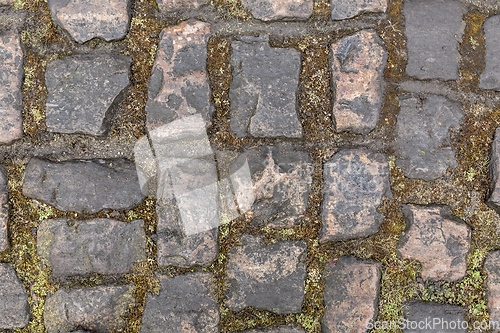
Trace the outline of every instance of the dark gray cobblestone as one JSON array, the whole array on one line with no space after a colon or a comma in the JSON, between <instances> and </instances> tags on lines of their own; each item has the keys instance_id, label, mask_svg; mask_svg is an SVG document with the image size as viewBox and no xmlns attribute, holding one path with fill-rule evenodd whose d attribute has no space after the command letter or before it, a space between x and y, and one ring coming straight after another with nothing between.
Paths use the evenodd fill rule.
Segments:
<instances>
[{"instance_id":1,"label":"dark gray cobblestone","mask_svg":"<svg viewBox=\"0 0 500 333\"><path fill-rule=\"evenodd\" d=\"M332 20L343 20L349 18L351 18L363 13L380 12L386 12L388 0L331 0L331 16Z\"/></svg>"},{"instance_id":2,"label":"dark gray cobblestone","mask_svg":"<svg viewBox=\"0 0 500 333\"><path fill-rule=\"evenodd\" d=\"M430 326L421 324L421 327L425 327L423 330L410 324L402 331L405 333L419 333L425 330L443 333L448 333L455 332L464 333L468 332L467 327L467 323L465 319L465 309L462 307L445 304L415 302L403 304L403 310L405 315L405 319L411 322L416 322L418 326L418 322L429 323L433 323Z\"/></svg>"},{"instance_id":3,"label":"dark gray cobblestone","mask_svg":"<svg viewBox=\"0 0 500 333\"><path fill-rule=\"evenodd\" d=\"M28 326L30 314L29 311L28 296L25 291L23 286L17 276L15 271L11 265L2 263L0 266L0 329L9 329L22 328Z\"/></svg>"}]
</instances>

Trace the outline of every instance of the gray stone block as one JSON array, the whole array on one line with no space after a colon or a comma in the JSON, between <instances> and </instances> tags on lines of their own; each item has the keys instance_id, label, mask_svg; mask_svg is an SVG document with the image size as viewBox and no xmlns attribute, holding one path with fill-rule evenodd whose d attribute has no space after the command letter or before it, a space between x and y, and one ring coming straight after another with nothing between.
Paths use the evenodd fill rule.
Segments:
<instances>
[{"instance_id":1,"label":"gray stone block","mask_svg":"<svg viewBox=\"0 0 500 333\"><path fill-rule=\"evenodd\" d=\"M2 264L0 266L0 329L13 329L26 327L29 323L30 309L28 302L28 297L21 282L17 276L15 271L10 264Z\"/></svg>"}]
</instances>

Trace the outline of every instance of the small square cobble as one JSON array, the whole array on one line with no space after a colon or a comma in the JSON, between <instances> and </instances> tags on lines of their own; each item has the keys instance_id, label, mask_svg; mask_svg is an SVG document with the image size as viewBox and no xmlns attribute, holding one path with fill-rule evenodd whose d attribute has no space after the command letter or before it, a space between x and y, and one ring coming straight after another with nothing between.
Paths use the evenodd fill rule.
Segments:
<instances>
[{"instance_id":1,"label":"small square cobble","mask_svg":"<svg viewBox=\"0 0 500 333\"><path fill-rule=\"evenodd\" d=\"M243 5L251 11L253 17L263 21L268 21L285 19L288 20L306 20L312 15L314 2L311 0L242 0Z\"/></svg>"},{"instance_id":2,"label":"small square cobble","mask_svg":"<svg viewBox=\"0 0 500 333\"><path fill-rule=\"evenodd\" d=\"M331 0L331 14L332 20L341 20L355 17L362 13L383 12L387 11L387 0Z\"/></svg>"},{"instance_id":3,"label":"small square cobble","mask_svg":"<svg viewBox=\"0 0 500 333\"><path fill-rule=\"evenodd\" d=\"M0 329L13 329L26 327L29 322L30 315L29 311L28 296L25 291L23 285L17 276L15 271L10 264L1 263L0 266Z\"/></svg>"}]
</instances>

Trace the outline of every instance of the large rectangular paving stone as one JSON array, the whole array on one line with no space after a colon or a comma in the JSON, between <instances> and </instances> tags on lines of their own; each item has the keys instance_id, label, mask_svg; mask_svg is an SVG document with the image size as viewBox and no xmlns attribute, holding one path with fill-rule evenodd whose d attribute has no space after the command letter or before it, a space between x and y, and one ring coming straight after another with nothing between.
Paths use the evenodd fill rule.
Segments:
<instances>
[{"instance_id":1,"label":"large rectangular paving stone","mask_svg":"<svg viewBox=\"0 0 500 333\"><path fill-rule=\"evenodd\" d=\"M500 212L500 128L496 128L495 134L491 149L490 168L490 173L492 177L491 181L490 196L486 203L498 212Z\"/></svg>"},{"instance_id":2,"label":"large rectangular paving stone","mask_svg":"<svg viewBox=\"0 0 500 333\"><path fill-rule=\"evenodd\" d=\"M380 12L385 12L387 9L387 0L331 0L331 14L332 20L341 20L351 18L363 13Z\"/></svg>"},{"instance_id":3,"label":"large rectangular paving stone","mask_svg":"<svg viewBox=\"0 0 500 333\"><path fill-rule=\"evenodd\" d=\"M263 21L267 21L284 19L291 20L307 20L313 13L314 0L242 0L243 5L251 11L253 17Z\"/></svg>"},{"instance_id":4,"label":"large rectangular paving stone","mask_svg":"<svg viewBox=\"0 0 500 333\"><path fill-rule=\"evenodd\" d=\"M21 91L23 71L23 52L20 39L18 33L13 30L8 30L0 34L0 68L0 143L8 143L22 137L23 130L22 117L22 100Z\"/></svg>"},{"instance_id":5,"label":"large rectangular paving stone","mask_svg":"<svg viewBox=\"0 0 500 333\"><path fill-rule=\"evenodd\" d=\"M225 293L227 306L233 311L239 311L246 307L251 306L275 312L279 314L294 313L300 312L305 292L304 282L306 274L306 264L307 246L305 241L283 241L267 245L262 244L262 239L256 236L244 235L240 239L241 244L231 249L227 254L228 262L226 270L228 287Z\"/></svg>"},{"instance_id":6,"label":"large rectangular paving stone","mask_svg":"<svg viewBox=\"0 0 500 333\"><path fill-rule=\"evenodd\" d=\"M461 0L405 0L403 14L406 19L405 23L408 53L407 74L418 79L432 79L455 80L459 79L459 68L460 58L458 47L464 33L465 23L462 19L463 9Z\"/></svg>"},{"instance_id":7,"label":"large rectangular paving stone","mask_svg":"<svg viewBox=\"0 0 500 333\"><path fill-rule=\"evenodd\" d=\"M79 329L96 332L108 332L123 331L126 326L126 317L131 307L135 305L136 301L134 296L135 288L132 284L122 286L102 286L86 288L60 289L52 295L47 298L44 307L44 323L48 333L70 332Z\"/></svg>"},{"instance_id":8,"label":"large rectangular paving stone","mask_svg":"<svg viewBox=\"0 0 500 333\"><path fill-rule=\"evenodd\" d=\"M383 99L383 71L386 65L388 56L383 43L374 30L364 30L353 35L346 37L331 45L331 61L332 82L335 98L333 105L333 118L337 132L350 131L354 133L367 134L375 128L378 122Z\"/></svg>"},{"instance_id":9,"label":"large rectangular paving stone","mask_svg":"<svg viewBox=\"0 0 500 333\"><path fill-rule=\"evenodd\" d=\"M203 272L197 272L171 278L172 277L160 276L160 291L159 295L154 295L148 294L142 320L141 333L185 332L200 333L214 333L219 332L218 328L219 320L219 307L215 296L216 288L212 274Z\"/></svg>"},{"instance_id":10,"label":"large rectangular paving stone","mask_svg":"<svg viewBox=\"0 0 500 333\"><path fill-rule=\"evenodd\" d=\"M339 259L325 264L324 272L325 286L324 302L326 307L322 320L323 333L336 333L367 332L367 324L376 318L378 311L378 297L380 290L381 264L370 261L360 261L353 257L340 257Z\"/></svg>"},{"instance_id":11,"label":"large rectangular paving stone","mask_svg":"<svg viewBox=\"0 0 500 333\"><path fill-rule=\"evenodd\" d=\"M43 221L39 226L37 232L37 247L39 255L49 262L53 276L64 276L81 275L89 273L112 274L119 274L128 273L131 269L133 264L146 259L145 249L146 245L146 240L143 220L138 220L127 223L111 219L93 219L82 221L67 219L53 219Z\"/></svg>"},{"instance_id":12,"label":"large rectangular paving stone","mask_svg":"<svg viewBox=\"0 0 500 333\"><path fill-rule=\"evenodd\" d=\"M383 215L377 211L383 197L390 195L389 172L389 166L385 155L365 149L340 150L329 162L325 163L323 175L325 183L323 188L324 196L322 211L322 218L323 226L320 239L321 242L348 238L365 237L377 232L383 219Z\"/></svg>"},{"instance_id":13,"label":"large rectangular paving stone","mask_svg":"<svg viewBox=\"0 0 500 333\"><path fill-rule=\"evenodd\" d=\"M28 297L21 282L17 276L15 271L10 264L1 263L0 266L0 329L13 329L26 327L28 325L30 316L29 310Z\"/></svg>"},{"instance_id":14,"label":"large rectangular paving stone","mask_svg":"<svg viewBox=\"0 0 500 333\"><path fill-rule=\"evenodd\" d=\"M485 89L491 89L496 91L500 91L500 59L497 57L500 52L500 33L499 29L500 25L500 15L496 15L486 19L484 25L484 34L486 51L485 60L485 67L480 77L480 88Z\"/></svg>"},{"instance_id":15,"label":"large rectangular paving stone","mask_svg":"<svg viewBox=\"0 0 500 333\"><path fill-rule=\"evenodd\" d=\"M285 137L298 138L302 137L303 131L298 116L297 96L300 68L300 52L294 49L270 48L267 34L257 38L245 36L231 43L233 53L231 61L232 71L232 80L229 92L231 102L230 127L237 137L243 137L249 134L256 137Z\"/></svg>"},{"instance_id":16,"label":"large rectangular paving stone","mask_svg":"<svg viewBox=\"0 0 500 333\"><path fill-rule=\"evenodd\" d=\"M497 323L497 328L494 332L500 332L500 251L497 250L489 252L484 263L484 267L488 275L487 284L487 294L486 292L487 300L488 310L491 322Z\"/></svg>"},{"instance_id":17,"label":"large rectangular paving stone","mask_svg":"<svg viewBox=\"0 0 500 333\"><path fill-rule=\"evenodd\" d=\"M445 304L417 302L412 302L403 304L404 320L404 326L401 327L404 333L438 332L441 333L467 333L469 324L465 317L465 309L462 307Z\"/></svg>"},{"instance_id":18,"label":"large rectangular paving stone","mask_svg":"<svg viewBox=\"0 0 500 333\"><path fill-rule=\"evenodd\" d=\"M107 160L71 161L60 163L44 160L37 158L32 158L26 167L23 188L23 195L43 201L63 211L69 211L95 213L106 208L120 210L129 209L139 204L144 198L139 185L135 164L126 160Z\"/></svg>"},{"instance_id":19,"label":"large rectangular paving stone","mask_svg":"<svg viewBox=\"0 0 500 333\"><path fill-rule=\"evenodd\" d=\"M7 230L9 214L8 199L8 189L7 176L2 166L0 166L0 252L6 250L8 245Z\"/></svg>"}]
</instances>

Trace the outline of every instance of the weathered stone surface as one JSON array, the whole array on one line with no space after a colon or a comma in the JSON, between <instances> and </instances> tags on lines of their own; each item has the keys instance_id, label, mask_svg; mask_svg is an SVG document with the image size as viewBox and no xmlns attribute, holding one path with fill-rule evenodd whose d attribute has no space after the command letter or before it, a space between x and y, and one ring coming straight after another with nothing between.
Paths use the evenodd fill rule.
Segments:
<instances>
[{"instance_id":1,"label":"weathered stone surface","mask_svg":"<svg viewBox=\"0 0 500 333\"><path fill-rule=\"evenodd\" d=\"M184 275L173 278L162 276L160 278L161 289L159 295L154 295L148 294L142 321L141 333L172 332L177 331L199 333L214 333L218 332L219 315L219 309L215 295L215 286L210 273L198 272Z\"/></svg>"},{"instance_id":2,"label":"weathered stone surface","mask_svg":"<svg viewBox=\"0 0 500 333\"><path fill-rule=\"evenodd\" d=\"M487 202L487 204L493 208L498 212L500 212L500 150L500 128L496 128L495 135L492 145L491 157L490 162L491 185L491 194Z\"/></svg>"},{"instance_id":3,"label":"weathered stone surface","mask_svg":"<svg viewBox=\"0 0 500 333\"><path fill-rule=\"evenodd\" d=\"M186 10L199 9L200 7L208 2L208 0L156 0L157 6L158 4L158 9L162 12L181 11Z\"/></svg>"},{"instance_id":4,"label":"weathered stone surface","mask_svg":"<svg viewBox=\"0 0 500 333\"><path fill-rule=\"evenodd\" d=\"M124 329L126 324L125 318L129 310L129 307L135 303L135 299L134 295L135 287L131 285L129 286L103 286L65 290L61 289L47 298L44 308L44 323L48 333L68 332L73 330L80 329L91 331L102 332L119 331Z\"/></svg>"},{"instance_id":5,"label":"weathered stone surface","mask_svg":"<svg viewBox=\"0 0 500 333\"><path fill-rule=\"evenodd\" d=\"M344 38L331 45L331 65L333 90L335 91L335 100L333 106L333 115L337 132L350 131L357 133L366 134L375 128L378 122L383 98L383 73L388 57L382 42L375 31L366 30Z\"/></svg>"},{"instance_id":6,"label":"weathered stone surface","mask_svg":"<svg viewBox=\"0 0 500 333\"><path fill-rule=\"evenodd\" d=\"M8 199L8 195L7 178L4 169L0 165L0 252L6 250L8 245L7 231L7 227L9 214Z\"/></svg>"},{"instance_id":7,"label":"weathered stone surface","mask_svg":"<svg viewBox=\"0 0 500 333\"><path fill-rule=\"evenodd\" d=\"M387 9L387 0L331 0L331 12L332 20L341 20L354 17L358 15L363 13L376 12L385 12Z\"/></svg>"},{"instance_id":8,"label":"weathered stone surface","mask_svg":"<svg viewBox=\"0 0 500 333\"><path fill-rule=\"evenodd\" d=\"M0 33L0 62L2 65L0 68L0 143L8 143L22 137L23 128L21 111L22 109L22 101L21 90L23 71L23 51L18 33L13 30Z\"/></svg>"},{"instance_id":9,"label":"weathered stone surface","mask_svg":"<svg viewBox=\"0 0 500 333\"><path fill-rule=\"evenodd\" d=\"M322 213L323 227L320 238L321 242L346 238L364 237L376 233L383 219L383 215L377 211L384 195L390 195L389 170L387 159L383 154L374 152L367 149L353 149L351 150L341 150L329 161L325 163L323 175L325 183L323 188L324 194Z\"/></svg>"},{"instance_id":10,"label":"weathered stone surface","mask_svg":"<svg viewBox=\"0 0 500 333\"><path fill-rule=\"evenodd\" d=\"M304 217L311 188L313 169L312 162L308 153L296 149L288 144L278 144L274 146L269 145L247 149L230 165L229 172L231 180L239 206L240 212L250 211L247 217L252 217L251 223L258 227L266 226L271 228L290 227L299 224ZM251 183L246 172L241 172L245 166L251 176Z\"/></svg>"},{"instance_id":11,"label":"weathered stone surface","mask_svg":"<svg viewBox=\"0 0 500 333\"><path fill-rule=\"evenodd\" d=\"M399 246L398 250L402 257L417 260L422 264L423 268L421 273L423 279L455 281L462 278L465 274L466 268L466 258L470 249L471 233L470 228L462 221L452 215L449 211L449 207L445 206L425 207L410 205L404 205L403 212L407 221L407 228Z\"/></svg>"},{"instance_id":12,"label":"weathered stone surface","mask_svg":"<svg viewBox=\"0 0 500 333\"><path fill-rule=\"evenodd\" d=\"M257 137L278 137L282 136L295 138L302 137L302 127L297 114L297 94L300 68L300 52L294 49L270 48L267 35L258 38L252 37L240 37L239 41L232 42L232 80L229 92L231 103L230 127L237 137L242 137L250 134Z\"/></svg>"},{"instance_id":13,"label":"weathered stone surface","mask_svg":"<svg viewBox=\"0 0 500 333\"><path fill-rule=\"evenodd\" d=\"M23 189L23 195L46 202L63 211L69 211L95 213L105 208L121 210L131 208L139 204L144 198L141 192L134 164L125 160L110 160L72 161L61 163L32 158L26 168Z\"/></svg>"},{"instance_id":14,"label":"weathered stone surface","mask_svg":"<svg viewBox=\"0 0 500 333\"><path fill-rule=\"evenodd\" d=\"M11 265L2 263L0 266L0 329L9 329L22 328L28 325L29 321L29 310L28 297L25 292L24 288Z\"/></svg>"},{"instance_id":15,"label":"weathered stone surface","mask_svg":"<svg viewBox=\"0 0 500 333\"><path fill-rule=\"evenodd\" d=\"M451 149L450 136L450 130L457 131L464 114L460 103L451 101L444 97L436 95L429 95L422 99L416 94L402 94L397 97L401 108L398 115L396 129L397 133L396 142L396 152L399 158L396 163L402 169L405 176L411 178L420 178L426 181L433 180L442 176L448 167L456 168L455 152Z\"/></svg>"},{"instance_id":16,"label":"weathered stone surface","mask_svg":"<svg viewBox=\"0 0 500 333\"><path fill-rule=\"evenodd\" d=\"M99 135L105 132L104 120L108 110L117 96L129 83L131 58L127 56L101 55L74 55L61 58L51 62L47 66L45 77L48 94L46 102L46 123L48 131L67 133L81 132L93 135Z\"/></svg>"},{"instance_id":17,"label":"weathered stone surface","mask_svg":"<svg viewBox=\"0 0 500 333\"><path fill-rule=\"evenodd\" d=\"M467 332L468 323L465 318L465 313L464 308L447 304L443 304L418 302L413 302L409 303L403 304L403 312L406 320L404 325L408 327L403 328L403 333L414 333L429 332L450 333L454 332L463 333ZM426 330L421 330L423 326ZM418 326L421 322L420 329Z\"/></svg>"},{"instance_id":18,"label":"weathered stone surface","mask_svg":"<svg viewBox=\"0 0 500 333\"><path fill-rule=\"evenodd\" d=\"M324 302L326 307L322 322L323 332L327 333L344 332L367 332L367 324L370 319L374 319L377 315L381 273L381 264L370 261L360 261L352 257L340 257L339 259L326 264L324 269L325 289Z\"/></svg>"},{"instance_id":19,"label":"weathered stone surface","mask_svg":"<svg viewBox=\"0 0 500 333\"><path fill-rule=\"evenodd\" d=\"M0 5L7 5L15 3L16 0L0 0Z\"/></svg>"},{"instance_id":20,"label":"weathered stone surface","mask_svg":"<svg viewBox=\"0 0 500 333\"><path fill-rule=\"evenodd\" d=\"M289 325L274 327L263 328L259 329L255 329L243 331L243 333L305 333L304 329L297 326L298 325L289 324Z\"/></svg>"},{"instance_id":21,"label":"weathered stone surface","mask_svg":"<svg viewBox=\"0 0 500 333\"><path fill-rule=\"evenodd\" d=\"M499 31L500 23L500 15L496 15L485 19L484 27L486 50L485 60L486 64L480 78L480 88L485 89L491 89L496 91L500 91L500 60L497 58L500 51L500 35Z\"/></svg>"},{"instance_id":22,"label":"weathered stone surface","mask_svg":"<svg viewBox=\"0 0 500 333\"><path fill-rule=\"evenodd\" d=\"M264 21L278 20L283 19L304 20L308 19L312 15L314 2L311 0L242 0L243 5L250 10L253 16L258 19Z\"/></svg>"},{"instance_id":23,"label":"weathered stone surface","mask_svg":"<svg viewBox=\"0 0 500 333\"><path fill-rule=\"evenodd\" d=\"M497 250L489 252L484 263L484 267L488 275L487 283L487 292L488 310L490 317L490 321L498 323L500 322L500 251Z\"/></svg>"},{"instance_id":24,"label":"weathered stone surface","mask_svg":"<svg viewBox=\"0 0 500 333\"><path fill-rule=\"evenodd\" d=\"M461 0L437 0L433 1L421 0L405 0L403 12L405 19L408 54L407 74L418 79L432 79L455 80L460 79L458 74L460 59L458 46L464 32L465 23L462 19L463 11Z\"/></svg>"},{"instance_id":25,"label":"weathered stone surface","mask_svg":"<svg viewBox=\"0 0 500 333\"><path fill-rule=\"evenodd\" d=\"M129 27L129 15L128 10L129 0L88 0L84 1L76 0L48 0L48 4L53 19L56 23L67 31L77 42L82 43L96 37L100 37L108 41L119 39L125 37Z\"/></svg>"},{"instance_id":26,"label":"weathered stone surface","mask_svg":"<svg viewBox=\"0 0 500 333\"><path fill-rule=\"evenodd\" d=\"M226 293L226 303L231 310L238 311L249 306L269 310L280 314L300 312L304 296L304 283L306 272L306 258L307 246L305 242L299 241L283 241L268 245L261 244L261 238L244 234L241 238L241 245L233 248L228 252L228 262L226 270L229 287Z\"/></svg>"},{"instance_id":27,"label":"weathered stone surface","mask_svg":"<svg viewBox=\"0 0 500 333\"><path fill-rule=\"evenodd\" d=\"M65 219L44 220L37 229L37 247L39 255L49 262L53 276L62 276L81 275L89 273L112 274L119 274L128 273L131 269L133 264L146 259L145 251L146 241L143 220L138 220L127 223L109 219L92 219L84 221Z\"/></svg>"},{"instance_id":28,"label":"weathered stone surface","mask_svg":"<svg viewBox=\"0 0 500 333\"><path fill-rule=\"evenodd\" d=\"M194 20L189 20L176 26L168 27L163 30L160 36L160 41L153 68L148 91L148 99L146 107L148 131L151 131L177 119L199 113L208 123L212 111L210 101L210 88L206 69L207 45L210 34L210 24Z\"/></svg>"}]
</instances>

